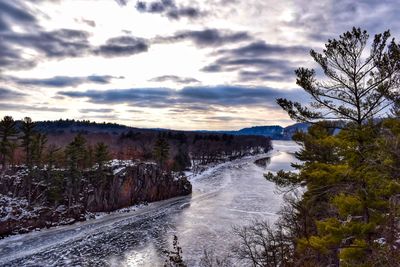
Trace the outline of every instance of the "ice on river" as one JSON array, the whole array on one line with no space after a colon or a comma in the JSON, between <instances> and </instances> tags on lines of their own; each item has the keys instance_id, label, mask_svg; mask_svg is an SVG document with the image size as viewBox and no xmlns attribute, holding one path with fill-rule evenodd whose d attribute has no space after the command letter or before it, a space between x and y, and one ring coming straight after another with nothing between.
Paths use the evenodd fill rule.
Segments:
<instances>
[{"instance_id":1,"label":"ice on river","mask_svg":"<svg viewBox=\"0 0 400 267\"><path fill-rule=\"evenodd\" d=\"M265 172L291 169L290 162L294 161L293 152L299 148L295 143L286 141L274 141L274 150L268 154L249 157L218 165L191 179L193 186L193 195L185 197L181 197L153 203L129 213L116 213L103 216L98 219L67 226L6 238L0 241L0 266L162 266L164 261L162 250L170 248L173 234L178 235L185 261L191 266L197 265L205 247L209 249L215 248L220 253L229 252L231 245L237 239L232 232L232 225L245 225L256 219L275 221L278 217L277 213L282 205L282 196L277 193L273 184L265 180L263 176ZM255 159L270 157L265 168L254 164Z\"/></svg>"}]
</instances>

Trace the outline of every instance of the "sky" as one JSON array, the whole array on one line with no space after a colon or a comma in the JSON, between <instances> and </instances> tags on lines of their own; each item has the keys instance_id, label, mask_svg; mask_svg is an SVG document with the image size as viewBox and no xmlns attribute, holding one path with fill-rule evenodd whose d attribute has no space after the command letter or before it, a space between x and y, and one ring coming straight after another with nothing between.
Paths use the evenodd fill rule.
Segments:
<instances>
[{"instance_id":1,"label":"sky","mask_svg":"<svg viewBox=\"0 0 400 267\"><path fill-rule=\"evenodd\" d=\"M34 120L80 119L102 122L114 122L136 127L190 130L227 130L259 125L288 125L293 123L286 114L275 102L276 98L283 97L305 103L308 98L296 84L294 70L300 67L316 68L309 54L310 48L321 52L328 39L336 38L354 26L364 28L372 35L390 29L394 38L400 35L400 2L389 0L374 1L330 0L181 0L67 0L0 0L0 116L10 115L17 119L29 116Z\"/></svg>"}]
</instances>

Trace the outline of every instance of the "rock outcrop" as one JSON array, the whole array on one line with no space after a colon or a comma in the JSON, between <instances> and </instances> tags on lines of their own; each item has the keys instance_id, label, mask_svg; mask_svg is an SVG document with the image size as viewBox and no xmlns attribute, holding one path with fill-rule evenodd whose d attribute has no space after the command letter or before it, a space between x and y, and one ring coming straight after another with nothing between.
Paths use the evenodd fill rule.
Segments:
<instances>
[{"instance_id":1,"label":"rock outcrop","mask_svg":"<svg viewBox=\"0 0 400 267\"><path fill-rule=\"evenodd\" d=\"M192 189L189 181L183 176L176 173L163 172L156 164L152 163L135 162L130 164L125 161L114 161L110 170L112 171L106 178L107 182L101 187L94 187L89 189L86 201L86 207L88 211L96 212L99 211L110 211L129 206L133 204L145 202L152 202L179 196L190 194ZM95 172L90 174L96 176Z\"/></svg>"},{"instance_id":2,"label":"rock outcrop","mask_svg":"<svg viewBox=\"0 0 400 267\"><path fill-rule=\"evenodd\" d=\"M36 177L45 176L47 180L62 176L64 187L57 205L48 200L50 186L37 181L34 187L40 189L35 191L31 197L34 201L29 206L23 184L26 179L27 171L21 168L0 175L0 238L12 234L28 232L40 228L69 224L79 221L84 221L93 212L108 212L141 203L152 202L190 194L192 190L191 184L184 175L162 171L156 164L149 162L119 161L114 159L100 173L97 169L86 170L82 172L79 200L68 207L67 195L68 187L68 170L53 170L51 174L46 170L36 170Z\"/></svg>"}]
</instances>

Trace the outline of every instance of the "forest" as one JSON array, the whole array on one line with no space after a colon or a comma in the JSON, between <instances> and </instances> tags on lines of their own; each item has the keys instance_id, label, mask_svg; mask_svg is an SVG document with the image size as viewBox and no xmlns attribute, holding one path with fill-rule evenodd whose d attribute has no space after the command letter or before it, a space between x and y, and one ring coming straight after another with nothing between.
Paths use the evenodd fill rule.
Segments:
<instances>
[{"instance_id":1,"label":"forest","mask_svg":"<svg viewBox=\"0 0 400 267\"><path fill-rule=\"evenodd\" d=\"M141 203L145 203L191 194L191 185L183 171L201 172L209 164L227 161L249 155L267 152L272 148L270 138L249 136L235 136L224 134L205 134L186 132L136 129L114 124L99 124L85 121L63 120L52 122L33 122L28 116L21 121L15 121L11 116L5 116L0 122L0 159L2 168L0 178L0 235L25 232L35 228L49 227L60 224L69 224L93 216L91 212L111 211Z\"/></svg>"}]
</instances>

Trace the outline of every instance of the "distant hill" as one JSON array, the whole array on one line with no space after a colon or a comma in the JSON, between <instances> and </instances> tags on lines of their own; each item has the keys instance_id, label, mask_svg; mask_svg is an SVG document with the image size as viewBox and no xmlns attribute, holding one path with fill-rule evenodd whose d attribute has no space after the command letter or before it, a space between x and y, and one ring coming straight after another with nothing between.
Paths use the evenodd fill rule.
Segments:
<instances>
[{"instance_id":1,"label":"distant hill","mask_svg":"<svg viewBox=\"0 0 400 267\"><path fill-rule=\"evenodd\" d=\"M218 133L236 135L249 135L262 136L269 137L274 140L291 140L294 133L298 131L302 131L303 132L307 131L310 125L307 123L297 123L286 127L283 127L278 125L268 126L257 126L246 128L241 129L236 131L200 131L198 132L213 133Z\"/></svg>"},{"instance_id":2,"label":"distant hill","mask_svg":"<svg viewBox=\"0 0 400 267\"><path fill-rule=\"evenodd\" d=\"M248 135L261 136L269 137L275 140L290 140L295 132L300 131L307 131L309 126L307 123L298 123L285 127L277 125L267 126L256 126L242 129L235 131L209 131L205 130L193 131L177 131L169 129L155 128L150 129L142 128L138 128L112 123L99 123L87 121L69 120L57 120L55 121L41 121L37 122L37 128L40 132L57 134L68 133L101 133L120 134L129 131L154 132L172 131L175 132L194 132L214 134Z\"/></svg>"}]
</instances>

